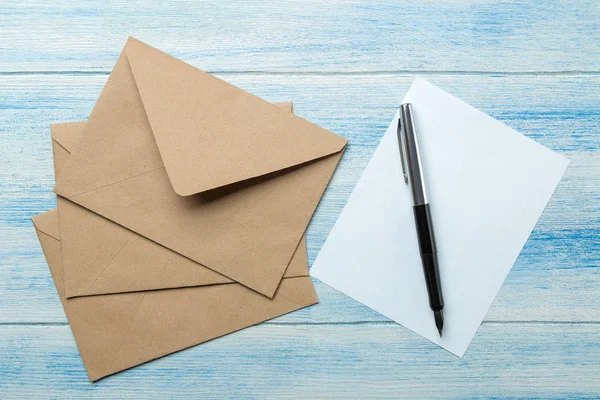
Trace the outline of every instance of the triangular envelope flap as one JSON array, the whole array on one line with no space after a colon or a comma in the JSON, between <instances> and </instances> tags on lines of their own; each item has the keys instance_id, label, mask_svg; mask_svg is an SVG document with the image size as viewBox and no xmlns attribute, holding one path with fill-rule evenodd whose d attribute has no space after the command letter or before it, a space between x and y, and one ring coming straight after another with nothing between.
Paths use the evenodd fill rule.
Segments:
<instances>
[{"instance_id":1,"label":"triangular envelope flap","mask_svg":"<svg viewBox=\"0 0 600 400\"><path fill-rule=\"evenodd\" d=\"M58 211L56 208L34 216L32 218L34 225L39 231L44 233L56 239L56 240L60 240L59 226L58 219Z\"/></svg>"},{"instance_id":2,"label":"triangular envelope flap","mask_svg":"<svg viewBox=\"0 0 600 400\"><path fill-rule=\"evenodd\" d=\"M343 149L348 141L338 136L167 54L130 37L125 48L126 55L171 184L178 195L187 196L267 174L330 155Z\"/></svg>"},{"instance_id":3,"label":"triangular envelope flap","mask_svg":"<svg viewBox=\"0 0 600 400\"><path fill-rule=\"evenodd\" d=\"M85 129L86 123L85 121L78 121L74 122L51 124L51 131L55 178L55 182L67 164L71 154L76 147L81 135L80 134Z\"/></svg>"},{"instance_id":4,"label":"triangular envelope flap","mask_svg":"<svg viewBox=\"0 0 600 400\"><path fill-rule=\"evenodd\" d=\"M81 135L77 134L85 129L86 121L75 121L73 122L68 122L55 124L51 124L51 131L52 139L58 143L63 147L71 154L75 149Z\"/></svg>"}]
</instances>

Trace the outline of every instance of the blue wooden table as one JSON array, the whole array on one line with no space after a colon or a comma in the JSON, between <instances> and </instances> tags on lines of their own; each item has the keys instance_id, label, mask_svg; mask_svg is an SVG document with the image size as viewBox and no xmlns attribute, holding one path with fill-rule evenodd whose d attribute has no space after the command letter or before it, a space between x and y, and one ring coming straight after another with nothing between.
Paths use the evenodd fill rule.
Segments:
<instances>
[{"instance_id":1,"label":"blue wooden table","mask_svg":"<svg viewBox=\"0 0 600 400\"><path fill-rule=\"evenodd\" d=\"M596 1L550 1L432 0L395 2L370 0L294 1L79 1L3 0L0 6L0 374L0 398L274 398L401 398L600 398L600 2ZM128 35L134 36L268 100L294 102L296 113L349 139L351 144L308 229L309 259L312 263L413 78L419 75L573 161L464 358L458 358L315 280L320 304L90 384L65 317L29 217L55 207L49 123L86 119Z\"/></svg>"}]
</instances>

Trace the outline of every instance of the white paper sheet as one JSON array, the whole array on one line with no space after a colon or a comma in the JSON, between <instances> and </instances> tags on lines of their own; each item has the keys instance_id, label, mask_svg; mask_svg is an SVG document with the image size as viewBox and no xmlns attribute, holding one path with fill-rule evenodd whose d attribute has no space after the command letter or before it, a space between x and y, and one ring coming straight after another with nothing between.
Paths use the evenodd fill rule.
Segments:
<instances>
[{"instance_id":1,"label":"white paper sheet","mask_svg":"<svg viewBox=\"0 0 600 400\"><path fill-rule=\"evenodd\" d=\"M417 241L411 200L408 187L403 180L396 131L399 118L396 114L311 269L311 275L457 355L462 357L570 162L563 157L477 110L421 79L416 79L403 102L412 102L435 233L442 287L445 301L443 338L439 337L429 305Z\"/></svg>"}]
</instances>

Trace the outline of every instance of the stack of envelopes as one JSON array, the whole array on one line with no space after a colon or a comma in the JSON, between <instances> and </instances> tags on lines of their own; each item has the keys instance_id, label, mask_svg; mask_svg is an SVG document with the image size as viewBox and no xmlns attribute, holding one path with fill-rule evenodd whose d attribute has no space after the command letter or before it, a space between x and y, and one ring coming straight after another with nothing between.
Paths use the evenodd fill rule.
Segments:
<instances>
[{"instance_id":1,"label":"stack of envelopes","mask_svg":"<svg viewBox=\"0 0 600 400\"><path fill-rule=\"evenodd\" d=\"M304 232L348 141L293 114L290 103L273 105L130 37L121 54L87 122L56 124L51 126L58 208L35 216L33 220L50 270L91 381L318 302L308 271Z\"/></svg>"}]
</instances>

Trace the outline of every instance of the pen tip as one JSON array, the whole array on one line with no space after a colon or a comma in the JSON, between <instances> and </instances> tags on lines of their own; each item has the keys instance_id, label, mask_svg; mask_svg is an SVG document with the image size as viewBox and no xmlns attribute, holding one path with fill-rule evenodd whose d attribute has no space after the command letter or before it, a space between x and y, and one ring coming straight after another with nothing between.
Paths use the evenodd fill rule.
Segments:
<instances>
[{"instance_id":1,"label":"pen tip","mask_svg":"<svg viewBox=\"0 0 600 400\"><path fill-rule=\"evenodd\" d=\"M440 337L442 337L443 324L444 320L443 315L443 310L436 310L435 312L434 310L435 323L439 333Z\"/></svg>"}]
</instances>

